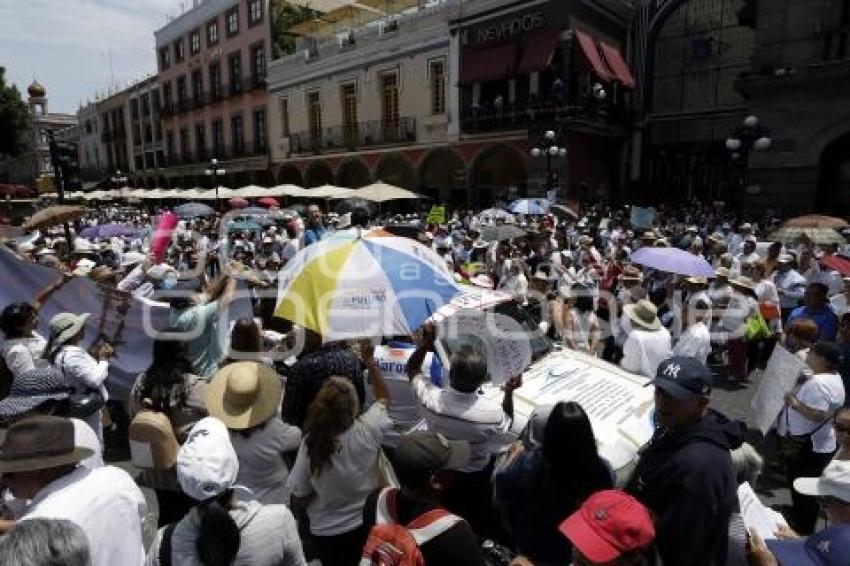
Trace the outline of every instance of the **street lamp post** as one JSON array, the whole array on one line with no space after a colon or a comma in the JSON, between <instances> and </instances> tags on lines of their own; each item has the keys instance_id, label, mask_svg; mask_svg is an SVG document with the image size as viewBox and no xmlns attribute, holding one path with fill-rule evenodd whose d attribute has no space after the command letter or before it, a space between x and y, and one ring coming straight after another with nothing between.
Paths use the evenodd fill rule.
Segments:
<instances>
[{"instance_id":1,"label":"street lamp post","mask_svg":"<svg viewBox=\"0 0 850 566\"><path fill-rule=\"evenodd\" d=\"M532 157L537 158L545 156L546 160L547 174L547 191L550 189L551 185L556 184L553 171L553 159L557 158L562 159L566 158L567 150L565 143L561 142L553 130L547 130L539 141L532 146L531 153Z\"/></svg>"},{"instance_id":2,"label":"street lamp post","mask_svg":"<svg viewBox=\"0 0 850 566\"><path fill-rule=\"evenodd\" d=\"M219 206L219 185L217 181L218 177L226 174L226 170L222 167L221 167L217 158L212 158L208 167L205 171L205 174L212 177L212 181L215 191L216 201L216 205Z\"/></svg>"},{"instance_id":3,"label":"street lamp post","mask_svg":"<svg viewBox=\"0 0 850 566\"><path fill-rule=\"evenodd\" d=\"M114 189L118 189L126 185L128 179L119 168L115 173L110 179Z\"/></svg>"},{"instance_id":4,"label":"street lamp post","mask_svg":"<svg viewBox=\"0 0 850 566\"><path fill-rule=\"evenodd\" d=\"M770 130L761 125L758 116L748 115L739 126L733 129L725 142L725 146L729 153L729 157L735 162L740 163L742 170L740 183L746 188L748 181L748 170L750 153L754 151L766 151L772 146L773 140L770 135Z\"/></svg>"}]
</instances>

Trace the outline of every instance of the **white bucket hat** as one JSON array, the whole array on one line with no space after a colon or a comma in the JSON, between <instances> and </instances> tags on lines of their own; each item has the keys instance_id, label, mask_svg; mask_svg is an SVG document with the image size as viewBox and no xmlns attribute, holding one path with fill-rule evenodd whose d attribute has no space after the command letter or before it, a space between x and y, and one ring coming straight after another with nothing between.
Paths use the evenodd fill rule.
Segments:
<instances>
[{"instance_id":1,"label":"white bucket hat","mask_svg":"<svg viewBox=\"0 0 850 566\"><path fill-rule=\"evenodd\" d=\"M184 492L195 500L204 501L218 496L234 485L239 469L238 458L232 445L227 428L222 422L213 417L206 417L197 422L190 432L186 441L181 447L177 455L176 470L178 480Z\"/></svg>"}]
</instances>

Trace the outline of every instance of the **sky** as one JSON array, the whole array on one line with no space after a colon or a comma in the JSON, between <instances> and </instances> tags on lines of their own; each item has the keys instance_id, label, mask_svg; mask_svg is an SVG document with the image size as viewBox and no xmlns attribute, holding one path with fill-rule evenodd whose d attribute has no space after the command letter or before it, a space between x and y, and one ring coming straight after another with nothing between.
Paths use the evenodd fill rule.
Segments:
<instances>
[{"instance_id":1,"label":"sky","mask_svg":"<svg viewBox=\"0 0 850 566\"><path fill-rule=\"evenodd\" d=\"M49 112L75 113L80 103L93 98L97 92L104 92L113 81L119 88L134 80L154 72L156 68L153 32L166 23L168 15L179 15L182 5L191 6L191 0L72 0L0 0L0 66L6 67L6 81L17 85L26 100L26 88L35 77L47 90Z\"/></svg>"}]
</instances>

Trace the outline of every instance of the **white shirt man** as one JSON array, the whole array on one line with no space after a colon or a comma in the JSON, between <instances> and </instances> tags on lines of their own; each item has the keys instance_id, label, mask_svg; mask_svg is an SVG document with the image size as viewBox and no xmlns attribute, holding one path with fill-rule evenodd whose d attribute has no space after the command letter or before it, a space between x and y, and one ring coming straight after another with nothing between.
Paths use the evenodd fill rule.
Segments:
<instances>
[{"instance_id":1,"label":"white shirt man","mask_svg":"<svg viewBox=\"0 0 850 566\"><path fill-rule=\"evenodd\" d=\"M58 519L68 519L81 527L88 540L93 566L140 566L145 560L142 533L142 524L146 509L145 497L130 476L120 468L107 466L91 469L81 465L72 472L52 482L40 490L33 499L27 512L21 520L41 518Z\"/></svg>"},{"instance_id":2,"label":"white shirt man","mask_svg":"<svg viewBox=\"0 0 850 566\"><path fill-rule=\"evenodd\" d=\"M632 305L625 305L624 314L630 319L633 328L629 333L623 347L623 357L620 363L621 367L625 370L652 378L656 375L656 371L661 362L672 356L671 336L668 330L661 325L657 315L657 309L650 301L643 299Z\"/></svg>"},{"instance_id":3,"label":"white shirt man","mask_svg":"<svg viewBox=\"0 0 850 566\"><path fill-rule=\"evenodd\" d=\"M780 305L782 309L791 309L797 307L802 299L805 291L806 281L798 272L790 267L787 261L782 261L791 257L782 255L779 259L780 263L779 268L773 275L773 280L779 294L780 300Z\"/></svg>"},{"instance_id":4,"label":"white shirt man","mask_svg":"<svg viewBox=\"0 0 850 566\"><path fill-rule=\"evenodd\" d=\"M692 357L700 361L703 365L707 365L707 359L711 350L710 335L709 330L704 321L700 321L690 325L681 336L673 349L673 356L683 356Z\"/></svg>"},{"instance_id":5,"label":"white shirt man","mask_svg":"<svg viewBox=\"0 0 850 566\"><path fill-rule=\"evenodd\" d=\"M844 285L844 292L834 295L830 299L830 303L833 309L840 318L845 313L850 311L850 277L846 277L843 279Z\"/></svg>"}]
</instances>

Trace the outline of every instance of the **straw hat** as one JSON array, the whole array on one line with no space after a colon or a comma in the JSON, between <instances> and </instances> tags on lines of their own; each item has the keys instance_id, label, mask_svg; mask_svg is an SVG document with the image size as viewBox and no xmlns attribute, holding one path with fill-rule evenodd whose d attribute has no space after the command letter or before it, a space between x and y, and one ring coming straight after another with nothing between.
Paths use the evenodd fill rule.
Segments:
<instances>
[{"instance_id":1,"label":"straw hat","mask_svg":"<svg viewBox=\"0 0 850 566\"><path fill-rule=\"evenodd\" d=\"M757 296L756 295L755 285L751 278L744 276L740 276L730 281L732 286L745 291L753 296Z\"/></svg>"},{"instance_id":2,"label":"straw hat","mask_svg":"<svg viewBox=\"0 0 850 566\"><path fill-rule=\"evenodd\" d=\"M214 376L209 384L205 398L205 403L209 414L221 420L229 429L240 430L256 426L266 421L276 413L280 404L282 393L282 383L277 373L267 366L258 362L244 361L230 364L219 370Z\"/></svg>"},{"instance_id":3,"label":"straw hat","mask_svg":"<svg viewBox=\"0 0 850 566\"><path fill-rule=\"evenodd\" d=\"M69 419L51 416L34 416L18 421L10 426L0 450L0 473L21 472L43 470L80 462L94 455L93 450L75 444L75 430L73 422Z\"/></svg>"},{"instance_id":4,"label":"straw hat","mask_svg":"<svg viewBox=\"0 0 850 566\"><path fill-rule=\"evenodd\" d=\"M624 312L632 322L648 330L657 330L661 328L661 324L657 314L657 307L647 299L643 299L634 304L629 304L624 306Z\"/></svg>"},{"instance_id":5,"label":"straw hat","mask_svg":"<svg viewBox=\"0 0 850 566\"><path fill-rule=\"evenodd\" d=\"M643 275L639 268L631 265L624 266L623 273L619 275L619 279L625 281L635 281L639 282L643 280Z\"/></svg>"},{"instance_id":6,"label":"straw hat","mask_svg":"<svg viewBox=\"0 0 850 566\"><path fill-rule=\"evenodd\" d=\"M693 285L708 285L708 280L704 277L698 277L690 276L685 278L686 282Z\"/></svg>"},{"instance_id":7,"label":"straw hat","mask_svg":"<svg viewBox=\"0 0 850 566\"><path fill-rule=\"evenodd\" d=\"M729 277L729 269L721 266L716 269L715 272L716 277L720 277L727 278Z\"/></svg>"}]
</instances>

